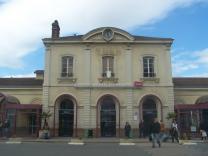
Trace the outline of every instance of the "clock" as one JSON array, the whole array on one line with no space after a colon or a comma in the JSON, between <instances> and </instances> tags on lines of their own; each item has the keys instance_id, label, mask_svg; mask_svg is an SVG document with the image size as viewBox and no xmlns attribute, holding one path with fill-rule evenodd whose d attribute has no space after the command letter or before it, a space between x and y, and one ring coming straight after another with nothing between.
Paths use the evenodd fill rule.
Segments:
<instances>
[{"instance_id":1,"label":"clock","mask_svg":"<svg viewBox=\"0 0 208 156\"><path fill-rule=\"evenodd\" d=\"M104 39L104 40L109 41L113 39L114 33L110 28L106 28L106 30L105 28L102 34Z\"/></svg>"}]
</instances>

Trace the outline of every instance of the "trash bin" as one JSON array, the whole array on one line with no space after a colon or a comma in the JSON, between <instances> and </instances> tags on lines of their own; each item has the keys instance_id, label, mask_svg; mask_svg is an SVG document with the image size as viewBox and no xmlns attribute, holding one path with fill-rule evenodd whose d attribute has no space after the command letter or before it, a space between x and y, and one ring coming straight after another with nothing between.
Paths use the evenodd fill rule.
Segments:
<instances>
[{"instance_id":1,"label":"trash bin","mask_svg":"<svg viewBox=\"0 0 208 156\"><path fill-rule=\"evenodd\" d=\"M93 129L88 129L88 137L93 137Z\"/></svg>"}]
</instances>

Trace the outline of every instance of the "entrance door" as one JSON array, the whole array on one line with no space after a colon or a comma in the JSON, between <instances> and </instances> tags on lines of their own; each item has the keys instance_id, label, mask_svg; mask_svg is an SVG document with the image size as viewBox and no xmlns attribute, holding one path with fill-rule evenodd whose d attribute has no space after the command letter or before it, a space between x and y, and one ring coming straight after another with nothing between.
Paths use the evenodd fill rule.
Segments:
<instances>
[{"instance_id":1,"label":"entrance door","mask_svg":"<svg viewBox=\"0 0 208 156\"><path fill-rule=\"evenodd\" d=\"M204 127L203 127L208 133L208 109L204 109L203 111L202 109L202 121L204 122L202 122Z\"/></svg>"},{"instance_id":2,"label":"entrance door","mask_svg":"<svg viewBox=\"0 0 208 156\"><path fill-rule=\"evenodd\" d=\"M60 105L59 112L59 136L63 136L72 137L73 135L74 116L74 106L73 102L69 99L66 99L62 101Z\"/></svg>"},{"instance_id":3,"label":"entrance door","mask_svg":"<svg viewBox=\"0 0 208 156\"><path fill-rule=\"evenodd\" d=\"M36 114L34 113L32 113L28 115L29 117L29 134L31 135L35 135L36 133L37 128L37 124L36 119L37 121Z\"/></svg>"},{"instance_id":4,"label":"entrance door","mask_svg":"<svg viewBox=\"0 0 208 156\"><path fill-rule=\"evenodd\" d=\"M112 98L110 97L106 97L106 98L102 100L100 113L101 129L101 136L104 137L115 137L116 135L116 111L115 104Z\"/></svg>"},{"instance_id":5,"label":"entrance door","mask_svg":"<svg viewBox=\"0 0 208 156\"><path fill-rule=\"evenodd\" d=\"M149 135L150 129L150 127L153 121L153 119L157 117L157 113L156 104L154 100L152 99L146 99L143 104L143 114L144 128L145 136Z\"/></svg>"}]
</instances>

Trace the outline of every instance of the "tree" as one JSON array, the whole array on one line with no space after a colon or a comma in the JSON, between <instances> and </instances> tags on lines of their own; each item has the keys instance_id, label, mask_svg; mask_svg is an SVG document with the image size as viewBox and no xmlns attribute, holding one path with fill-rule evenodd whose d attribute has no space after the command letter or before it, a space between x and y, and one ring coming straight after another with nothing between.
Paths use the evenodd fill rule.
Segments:
<instances>
[{"instance_id":1,"label":"tree","mask_svg":"<svg viewBox=\"0 0 208 156\"><path fill-rule=\"evenodd\" d=\"M41 117L41 119L45 122L43 124L43 128L44 130L48 130L49 129L48 120L51 116L52 114L52 112L51 114L49 110L48 112L42 112Z\"/></svg>"},{"instance_id":2,"label":"tree","mask_svg":"<svg viewBox=\"0 0 208 156\"><path fill-rule=\"evenodd\" d=\"M166 119L170 120L171 119L175 119L176 117L176 113L174 112L169 112L167 115Z\"/></svg>"}]
</instances>

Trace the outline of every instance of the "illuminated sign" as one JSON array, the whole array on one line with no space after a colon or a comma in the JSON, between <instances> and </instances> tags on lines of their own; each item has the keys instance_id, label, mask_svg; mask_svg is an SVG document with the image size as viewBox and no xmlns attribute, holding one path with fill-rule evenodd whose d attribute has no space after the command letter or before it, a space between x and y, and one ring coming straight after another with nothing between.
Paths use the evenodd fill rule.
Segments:
<instances>
[{"instance_id":1,"label":"illuminated sign","mask_svg":"<svg viewBox=\"0 0 208 156\"><path fill-rule=\"evenodd\" d=\"M134 87L138 88L143 87L143 82L139 81L134 81Z\"/></svg>"}]
</instances>

